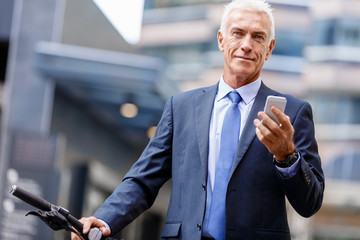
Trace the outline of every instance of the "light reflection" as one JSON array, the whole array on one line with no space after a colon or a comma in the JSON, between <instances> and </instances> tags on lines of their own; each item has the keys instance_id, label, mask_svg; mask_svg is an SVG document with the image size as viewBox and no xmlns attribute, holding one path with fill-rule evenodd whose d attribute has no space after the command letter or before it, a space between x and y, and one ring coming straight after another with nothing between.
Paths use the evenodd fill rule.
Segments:
<instances>
[{"instance_id":1,"label":"light reflection","mask_svg":"<svg viewBox=\"0 0 360 240\"><path fill-rule=\"evenodd\" d=\"M155 136L155 132L157 127L156 126L152 126L148 128L147 133L148 138L150 139Z\"/></svg>"},{"instance_id":2,"label":"light reflection","mask_svg":"<svg viewBox=\"0 0 360 240\"><path fill-rule=\"evenodd\" d=\"M120 108L120 114L124 117L129 118L133 118L137 116L138 114L138 108L135 104L129 103L124 103L126 104L122 104Z\"/></svg>"}]
</instances>

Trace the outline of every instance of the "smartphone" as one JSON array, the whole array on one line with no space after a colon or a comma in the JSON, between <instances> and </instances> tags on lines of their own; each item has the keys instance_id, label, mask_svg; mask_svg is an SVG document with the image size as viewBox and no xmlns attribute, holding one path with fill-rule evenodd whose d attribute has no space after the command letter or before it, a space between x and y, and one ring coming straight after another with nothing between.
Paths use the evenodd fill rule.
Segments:
<instances>
[{"instance_id":1,"label":"smartphone","mask_svg":"<svg viewBox=\"0 0 360 240\"><path fill-rule=\"evenodd\" d=\"M273 105L277 106L282 112L284 112L286 105L287 101L285 97L275 96L269 95L266 100L265 106L264 108L264 112L268 115L278 124L280 124L279 120L271 110L270 107Z\"/></svg>"}]
</instances>

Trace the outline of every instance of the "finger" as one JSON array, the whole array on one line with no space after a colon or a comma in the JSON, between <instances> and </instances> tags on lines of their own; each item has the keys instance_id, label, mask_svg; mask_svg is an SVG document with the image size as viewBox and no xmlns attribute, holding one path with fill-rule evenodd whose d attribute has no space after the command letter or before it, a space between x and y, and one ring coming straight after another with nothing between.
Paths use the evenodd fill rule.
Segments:
<instances>
[{"instance_id":1,"label":"finger","mask_svg":"<svg viewBox=\"0 0 360 240\"><path fill-rule=\"evenodd\" d=\"M93 223L92 222L90 218L81 218L80 221L81 222L83 223L83 234L87 234L92 226Z\"/></svg>"},{"instance_id":2,"label":"finger","mask_svg":"<svg viewBox=\"0 0 360 240\"><path fill-rule=\"evenodd\" d=\"M100 229L100 228L105 227L104 223L98 219L94 217L89 217L90 221L91 221L91 225L92 227L96 227Z\"/></svg>"},{"instance_id":3,"label":"finger","mask_svg":"<svg viewBox=\"0 0 360 240\"><path fill-rule=\"evenodd\" d=\"M275 107L274 108L274 114L276 114L279 119L281 125L280 129L281 131L279 136L283 135L283 137L291 138L291 140L294 133L294 129L291 123L290 118L290 117L286 115L279 109Z\"/></svg>"},{"instance_id":4,"label":"finger","mask_svg":"<svg viewBox=\"0 0 360 240\"><path fill-rule=\"evenodd\" d=\"M75 233L71 233L71 240L81 240Z\"/></svg>"},{"instance_id":5,"label":"finger","mask_svg":"<svg viewBox=\"0 0 360 240\"><path fill-rule=\"evenodd\" d=\"M291 125L290 120L290 118L283 112L277 107L274 104L272 107L271 105L271 110L277 118L278 118L281 125L281 126L286 128L290 126Z\"/></svg>"},{"instance_id":6,"label":"finger","mask_svg":"<svg viewBox=\"0 0 360 240\"><path fill-rule=\"evenodd\" d=\"M256 133L257 137L258 137L259 141L263 143L264 139L264 137L261 132L259 128L257 128L255 129Z\"/></svg>"},{"instance_id":7,"label":"finger","mask_svg":"<svg viewBox=\"0 0 360 240\"><path fill-rule=\"evenodd\" d=\"M94 217L90 217L88 218L90 225L91 226L87 225L86 226L89 226L89 229L95 227L99 228L99 229L102 233L103 236L108 236L112 233L111 232L108 228L107 229L104 223L98 219ZM83 226L85 227L85 225Z\"/></svg>"},{"instance_id":8,"label":"finger","mask_svg":"<svg viewBox=\"0 0 360 240\"><path fill-rule=\"evenodd\" d=\"M264 136L262 134L258 128L256 128L256 134L260 142L267 148L270 153L272 153L272 150L274 146L274 143L270 140Z\"/></svg>"},{"instance_id":9,"label":"finger","mask_svg":"<svg viewBox=\"0 0 360 240\"><path fill-rule=\"evenodd\" d=\"M269 115L264 112L260 111L258 114L258 117L262 120L263 124L267 126L267 127L271 129L275 128L279 126Z\"/></svg>"},{"instance_id":10,"label":"finger","mask_svg":"<svg viewBox=\"0 0 360 240\"><path fill-rule=\"evenodd\" d=\"M261 132L259 128L257 128L255 129L256 133L257 136L261 143L262 142L263 142L265 138Z\"/></svg>"},{"instance_id":11,"label":"finger","mask_svg":"<svg viewBox=\"0 0 360 240\"><path fill-rule=\"evenodd\" d=\"M254 120L254 125L256 126L256 130L258 134L260 134L261 138L265 138L265 137L269 138L268 137L271 133L272 132L268 129L266 125L264 125L264 121L262 122L257 119Z\"/></svg>"},{"instance_id":12,"label":"finger","mask_svg":"<svg viewBox=\"0 0 360 240\"><path fill-rule=\"evenodd\" d=\"M265 112L261 111L259 111L257 115L258 115L259 118L263 121L268 118L269 118L267 114Z\"/></svg>"},{"instance_id":13,"label":"finger","mask_svg":"<svg viewBox=\"0 0 360 240\"><path fill-rule=\"evenodd\" d=\"M259 127L262 133L270 138L276 137L280 135L281 135L281 130L279 125L265 113L263 112L259 112L258 115L260 119L262 119L261 125L256 126ZM261 126L262 125L264 126Z\"/></svg>"},{"instance_id":14,"label":"finger","mask_svg":"<svg viewBox=\"0 0 360 240\"><path fill-rule=\"evenodd\" d=\"M103 236L109 236L111 233L111 231L104 226L105 227L101 227L99 228L102 233Z\"/></svg>"},{"instance_id":15,"label":"finger","mask_svg":"<svg viewBox=\"0 0 360 240\"><path fill-rule=\"evenodd\" d=\"M267 145L273 144L273 139L274 137L271 131L261 122L257 119L254 120L254 124L256 127L256 134L260 141L261 142L266 145Z\"/></svg>"}]
</instances>

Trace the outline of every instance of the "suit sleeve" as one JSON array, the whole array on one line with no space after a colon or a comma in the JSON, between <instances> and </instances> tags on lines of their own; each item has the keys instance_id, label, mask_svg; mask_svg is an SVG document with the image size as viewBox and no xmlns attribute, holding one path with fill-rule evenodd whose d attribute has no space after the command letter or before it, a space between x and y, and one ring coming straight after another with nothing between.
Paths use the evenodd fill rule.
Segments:
<instances>
[{"instance_id":1,"label":"suit sleeve","mask_svg":"<svg viewBox=\"0 0 360 240\"><path fill-rule=\"evenodd\" d=\"M119 231L132 221L153 204L160 188L171 176L172 134L172 114L171 99L165 105L162 117L157 127L155 137L151 139L140 157L125 176L122 182L106 200L102 206L95 212L94 216L106 222L110 227L113 234Z\"/></svg>"},{"instance_id":2,"label":"suit sleeve","mask_svg":"<svg viewBox=\"0 0 360 240\"><path fill-rule=\"evenodd\" d=\"M315 137L315 133L311 107L308 103L304 103L299 109L295 116L292 123L295 130L294 141L295 145L300 153L300 165L299 170L292 178L284 178L282 174L277 170L276 171L279 179L283 187L284 192L293 208L303 217L309 217L316 213L320 208L322 204L324 188L324 175L321 166L321 162Z\"/></svg>"}]
</instances>

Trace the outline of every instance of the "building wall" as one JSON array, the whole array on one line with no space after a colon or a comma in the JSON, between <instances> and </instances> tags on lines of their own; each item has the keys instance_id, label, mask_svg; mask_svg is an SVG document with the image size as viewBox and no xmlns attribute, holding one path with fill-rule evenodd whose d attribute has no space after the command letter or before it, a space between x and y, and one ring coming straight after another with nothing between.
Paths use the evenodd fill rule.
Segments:
<instances>
[{"instance_id":1,"label":"building wall","mask_svg":"<svg viewBox=\"0 0 360 240\"><path fill-rule=\"evenodd\" d=\"M357 194L360 189L360 159L359 155L360 137L360 119L357 111L360 107L360 87L358 78L360 71L359 53L360 49L360 13L359 2L350 0L340 1L336 0L326 1L312 0L311 15L313 19L311 41L304 51L308 62L303 78L303 82L307 87L308 91L307 95L314 109L317 126L317 136L319 143L319 148L323 163L326 179L326 192L323 207L314 218L314 223L312 227L314 239L358 239L360 235L359 197Z\"/></svg>"}]
</instances>

